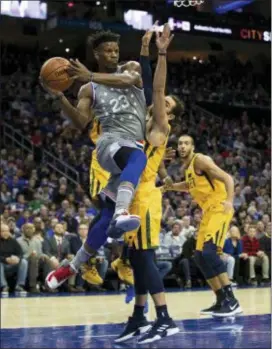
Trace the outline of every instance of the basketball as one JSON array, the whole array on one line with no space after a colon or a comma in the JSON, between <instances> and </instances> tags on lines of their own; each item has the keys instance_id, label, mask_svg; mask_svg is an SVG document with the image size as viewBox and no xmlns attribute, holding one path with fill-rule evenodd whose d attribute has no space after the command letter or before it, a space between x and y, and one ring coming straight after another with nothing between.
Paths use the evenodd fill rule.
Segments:
<instances>
[{"instance_id":1,"label":"basketball","mask_svg":"<svg viewBox=\"0 0 272 349\"><path fill-rule=\"evenodd\" d=\"M71 86L73 82L70 78L67 72L67 68L70 64L70 63L67 59L60 57L53 57L45 62L42 67L40 73L40 77L45 81L49 88L53 89L54 90L62 92L66 90Z\"/></svg>"}]
</instances>

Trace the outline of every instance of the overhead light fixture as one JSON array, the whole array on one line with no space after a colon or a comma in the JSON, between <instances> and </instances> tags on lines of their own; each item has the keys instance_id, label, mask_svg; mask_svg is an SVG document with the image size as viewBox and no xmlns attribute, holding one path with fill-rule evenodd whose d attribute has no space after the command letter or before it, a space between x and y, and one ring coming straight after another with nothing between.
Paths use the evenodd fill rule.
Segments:
<instances>
[{"instance_id":1,"label":"overhead light fixture","mask_svg":"<svg viewBox=\"0 0 272 349\"><path fill-rule=\"evenodd\" d=\"M198 58L195 56L193 56L193 60L196 60Z\"/></svg>"},{"instance_id":2,"label":"overhead light fixture","mask_svg":"<svg viewBox=\"0 0 272 349\"><path fill-rule=\"evenodd\" d=\"M105 10L107 10L107 5L104 5L103 8Z\"/></svg>"},{"instance_id":3,"label":"overhead light fixture","mask_svg":"<svg viewBox=\"0 0 272 349\"><path fill-rule=\"evenodd\" d=\"M102 4L101 3L100 1L96 1L96 5L98 6Z\"/></svg>"},{"instance_id":4,"label":"overhead light fixture","mask_svg":"<svg viewBox=\"0 0 272 349\"><path fill-rule=\"evenodd\" d=\"M63 39L61 37L59 40L59 43L63 43Z\"/></svg>"},{"instance_id":5,"label":"overhead light fixture","mask_svg":"<svg viewBox=\"0 0 272 349\"><path fill-rule=\"evenodd\" d=\"M67 48L65 50L67 53L71 51L69 50L71 49Z\"/></svg>"}]
</instances>

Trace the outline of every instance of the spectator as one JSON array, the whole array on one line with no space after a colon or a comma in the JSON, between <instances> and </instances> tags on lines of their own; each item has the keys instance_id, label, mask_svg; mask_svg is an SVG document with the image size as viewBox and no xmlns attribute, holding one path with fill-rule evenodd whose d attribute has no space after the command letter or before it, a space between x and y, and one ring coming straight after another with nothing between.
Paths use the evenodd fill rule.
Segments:
<instances>
[{"instance_id":1,"label":"spectator","mask_svg":"<svg viewBox=\"0 0 272 349\"><path fill-rule=\"evenodd\" d=\"M226 263L227 267L227 272L229 277L232 282L235 280L237 283L239 279L240 263L240 258L244 258L246 257L243 253L242 247L242 243L240 239L240 232L238 227L236 226L232 226L229 232L229 237L225 242L223 249L223 253L222 258L225 263Z\"/></svg>"},{"instance_id":2,"label":"spectator","mask_svg":"<svg viewBox=\"0 0 272 349\"><path fill-rule=\"evenodd\" d=\"M237 210L245 203L245 199L243 195L241 194L241 190L240 186L236 186L235 188L235 192L234 196L233 205L235 209L236 210Z\"/></svg>"},{"instance_id":3,"label":"spectator","mask_svg":"<svg viewBox=\"0 0 272 349\"><path fill-rule=\"evenodd\" d=\"M10 275L17 273L16 281L15 292L21 294L26 294L25 287L27 272L28 264L26 260L22 258L22 251L20 246L18 242L11 236L9 228L7 224L1 224L0 251L0 281L1 293L3 295L8 295L9 289L6 276Z\"/></svg>"},{"instance_id":4,"label":"spectator","mask_svg":"<svg viewBox=\"0 0 272 349\"><path fill-rule=\"evenodd\" d=\"M185 237L187 239L193 236L196 230L194 227L195 226L190 225L191 221L191 217L189 216L184 216L182 220L183 222L183 226L182 233Z\"/></svg>"},{"instance_id":5,"label":"spectator","mask_svg":"<svg viewBox=\"0 0 272 349\"><path fill-rule=\"evenodd\" d=\"M53 194L53 195L52 199L54 203L59 204L64 200L67 198L68 194L67 185L65 184L61 184Z\"/></svg>"},{"instance_id":6,"label":"spectator","mask_svg":"<svg viewBox=\"0 0 272 349\"><path fill-rule=\"evenodd\" d=\"M16 226L16 222L14 217L10 217L7 219L7 223L9 227L10 231L12 237L16 238L20 236L21 234L21 233L20 229Z\"/></svg>"},{"instance_id":7,"label":"spectator","mask_svg":"<svg viewBox=\"0 0 272 349\"><path fill-rule=\"evenodd\" d=\"M267 225L269 229L269 225L270 226L270 230L267 230L267 232L264 236L259 239L260 249L260 251L264 252L267 257L268 257L269 261L269 265L271 266L271 223L270 223ZM271 277L271 267L270 269L270 279Z\"/></svg>"},{"instance_id":8,"label":"spectator","mask_svg":"<svg viewBox=\"0 0 272 349\"><path fill-rule=\"evenodd\" d=\"M260 222L257 222L256 229L256 238L259 240L263 237L265 236L265 226L263 222L262 221L258 221Z\"/></svg>"},{"instance_id":9,"label":"spectator","mask_svg":"<svg viewBox=\"0 0 272 349\"><path fill-rule=\"evenodd\" d=\"M74 211L73 208L70 207L66 209L66 211L61 219L67 223L67 231L70 233L76 233L78 228L78 222L73 216Z\"/></svg>"},{"instance_id":10,"label":"spectator","mask_svg":"<svg viewBox=\"0 0 272 349\"><path fill-rule=\"evenodd\" d=\"M182 272L185 277L185 288L191 288L192 286L192 279L195 279L201 286L203 283L204 278L201 272L197 266L194 259L194 253L196 249L197 231L195 231L193 235L186 240L183 246L183 257L180 262L180 267Z\"/></svg>"},{"instance_id":11,"label":"spectator","mask_svg":"<svg viewBox=\"0 0 272 349\"><path fill-rule=\"evenodd\" d=\"M181 232L182 232L182 226L179 221L175 221L175 222L172 226L172 228L170 232L165 236L164 242L164 246L168 247L175 256L177 255L181 255L183 245L186 240L186 239Z\"/></svg>"},{"instance_id":12,"label":"spectator","mask_svg":"<svg viewBox=\"0 0 272 349\"><path fill-rule=\"evenodd\" d=\"M259 242L256 237L256 228L253 226L251 226L248 231L247 235L243 236L242 240L243 244L243 250L249 257L249 265L250 271L249 269L250 284L257 285L255 269L255 265L261 265L262 271L262 280L265 284L269 282L269 261L268 257L264 252L260 250Z\"/></svg>"},{"instance_id":13,"label":"spectator","mask_svg":"<svg viewBox=\"0 0 272 349\"><path fill-rule=\"evenodd\" d=\"M70 241L70 251L72 255L76 255L77 251L79 250L86 240L88 232L88 226L84 224L80 224L78 230L78 235L72 237ZM91 271L87 274L86 281L87 281L94 285L100 285L103 283L103 279L101 277L98 273L96 269L95 263L94 262L91 266ZM83 292L86 290L83 287L84 281L79 273L77 275L69 280L69 282L72 287L76 286L74 291L78 291Z\"/></svg>"},{"instance_id":14,"label":"spectator","mask_svg":"<svg viewBox=\"0 0 272 349\"><path fill-rule=\"evenodd\" d=\"M46 237L50 238L53 237L54 233L54 229L57 223L58 224L59 222L57 218L52 218L50 222L50 226L46 233Z\"/></svg>"},{"instance_id":15,"label":"spectator","mask_svg":"<svg viewBox=\"0 0 272 349\"><path fill-rule=\"evenodd\" d=\"M64 237L64 230L62 224L59 223L55 225L54 232L54 236L50 238L46 238L44 241L44 253L49 256L51 263L52 268L54 269L58 268L59 265L61 261L62 261L70 255L70 245L68 239Z\"/></svg>"},{"instance_id":16,"label":"spectator","mask_svg":"<svg viewBox=\"0 0 272 349\"><path fill-rule=\"evenodd\" d=\"M5 204L9 204L10 203L12 199L11 197L11 193L8 189L8 187L6 183L1 183L1 193L0 191L1 197L1 203Z\"/></svg>"},{"instance_id":17,"label":"spectator","mask_svg":"<svg viewBox=\"0 0 272 349\"><path fill-rule=\"evenodd\" d=\"M39 235L44 238L45 236L44 224L41 218L39 217L35 217L33 221L33 222L35 229L35 236L38 236Z\"/></svg>"},{"instance_id":18,"label":"spectator","mask_svg":"<svg viewBox=\"0 0 272 349\"><path fill-rule=\"evenodd\" d=\"M90 217L88 216L86 212L86 208L85 206L81 206L78 211L78 215L75 216L76 221L77 219L78 224L85 224L89 225L90 221Z\"/></svg>"},{"instance_id":19,"label":"spectator","mask_svg":"<svg viewBox=\"0 0 272 349\"><path fill-rule=\"evenodd\" d=\"M34 225L30 223L27 223L22 226L22 236L19 238L17 240L20 245L23 252L23 258L28 261L28 278L29 284L30 290L29 288L30 293L39 293L40 291L38 287L37 288L38 282L39 272L40 268L43 272L43 280L51 269L49 265L49 258L43 254L42 249L42 243L39 239L35 239L34 236L35 229Z\"/></svg>"}]
</instances>

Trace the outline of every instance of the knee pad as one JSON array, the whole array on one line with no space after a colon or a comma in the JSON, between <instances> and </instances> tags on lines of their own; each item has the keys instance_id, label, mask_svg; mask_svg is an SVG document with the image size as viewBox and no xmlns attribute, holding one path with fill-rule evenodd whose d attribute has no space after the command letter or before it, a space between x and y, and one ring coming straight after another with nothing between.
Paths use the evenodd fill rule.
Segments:
<instances>
[{"instance_id":1,"label":"knee pad","mask_svg":"<svg viewBox=\"0 0 272 349\"><path fill-rule=\"evenodd\" d=\"M131 264L134 270L139 270L141 277L144 281L145 286L151 295L159 293L164 292L164 285L157 266L155 262L155 251L151 249L147 250L139 250L133 249L130 254L131 260Z\"/></svg>"}]
</instances>

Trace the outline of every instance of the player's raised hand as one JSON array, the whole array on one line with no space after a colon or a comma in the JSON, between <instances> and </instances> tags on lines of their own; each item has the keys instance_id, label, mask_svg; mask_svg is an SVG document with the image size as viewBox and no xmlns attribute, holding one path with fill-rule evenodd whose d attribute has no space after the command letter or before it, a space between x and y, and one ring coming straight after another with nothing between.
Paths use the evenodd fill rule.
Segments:
<instances>
[{"instance_id":1,"label":"player's raised hand","mask_svg":"<svg viewBox=\"0 0 272 349\"><path fill-rule=\"evenodd\" d=\"M153 35L154 31L158 25L158 21L156 21L152 27L151 29L147 30L142 38L142 46L149 46L151 39Z\"/></svg>"},{"instance_id":2,"label":"player's raised hand","mask_svg":"<svg viewBox=\"0 0 272 349\"><path fill-rule=\"evenodd\" d=\"M174 36L173 33L171 36L171 32L170 27L168 23L164 24L164 25L162 33L156 32L156 45L160 53L166 53L167 49L171 42Z\"/></svg>"},{"instance_id":3,"label":"player's raised hand","mask_svg":"<svg viewBox=\"0 0 272 349\"><path fill-rule=\"evenodd\" d=\"M92 74L87 68L87 67L82 64L78 59L74 60L75 59L70 59L70 65L67 69L67 71L71 79L78 80L82 82L88 82L91 80Z\"/></svg>"}]
</instances>

